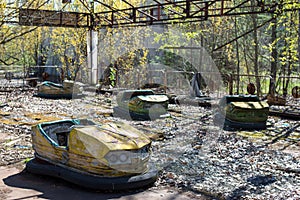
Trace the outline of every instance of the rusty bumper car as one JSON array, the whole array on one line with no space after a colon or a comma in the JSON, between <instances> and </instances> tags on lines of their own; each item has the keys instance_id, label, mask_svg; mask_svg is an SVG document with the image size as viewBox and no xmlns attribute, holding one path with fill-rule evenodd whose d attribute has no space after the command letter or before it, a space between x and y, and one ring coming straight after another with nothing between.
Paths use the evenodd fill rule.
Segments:
<instances>
[{"instance_id":1,"label":"rusty bumper car","mask_svg":"<svg viewBox=\"0 0 300 200\"><path fill-rule=\"evenodd\" d=\"M264 101L260 101L256 95L227 95L222 98L219 103L219 107L218 112L214 115L215 124L222 125L225 130L239 129L256 130L262 129L266 129L266 122L268 118L269 111L269 107L268 103Z\"/></svg>"},{"instance_id":2,"label":"rusty bumper car","mask_svg":"<svg viewBox=\"0 0 300 200\"><path fill-rule=\"evenodd\" d=\"M152 120L169 116L167 111L168 107L169 99L166 95L160 94L156 94L151 90L126 90L118 93L117 98L117 106L113 108L114 112L114 115L120 117L128 119L139 120Z\"/></svg>"},{"instance_id":3,"label":"rusty bumper car","mask_svg":"<svg viewBox=\"0 0 300 200\"><path fill-rule=\"evenodd\" d=\"M32 140L35 153L35 158L29 161L26 165L27 172L57 177L86 188L98 190L122 190L139 188L149 186L155 182L157 178L157 171L154 167L149 165L151 141L147 136L128 124L109 122L102 124L96 124L88 120L64 120L42 123L32 127Z\"/></svg>"},{"instance_id":4,"label":"rusty bumper car","mask_svg":"<svg viewBox=\"0 0 300 200\"><path fill-rule=\"evenodd\" d=\"M76 83L73 81L66 80L61 84L56 83L48 81L45 81L40 84L36 87L38 87L37 95L36 93L34 96L43 98L54 99L66 99L79 98L83 97L82 90L79 83Z\"/></svg>"}]
</instances>

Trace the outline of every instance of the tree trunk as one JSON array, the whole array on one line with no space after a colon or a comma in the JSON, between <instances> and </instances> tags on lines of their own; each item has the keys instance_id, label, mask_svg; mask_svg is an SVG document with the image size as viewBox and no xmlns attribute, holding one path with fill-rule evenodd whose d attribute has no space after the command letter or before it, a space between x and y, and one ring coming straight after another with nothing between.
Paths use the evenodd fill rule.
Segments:
<instances>
[{"instance_id":1,"label":"tree trunk","mask_svg":"<svg viewBox=\"0 0 300 200\"><path fill-rule=\"evenodd\" d=\"M239 50L239 46L238 39L236 41L236 49L237 65L236 71L237 73L237 94L239 94L240 80L240 65ZM234 21L235 33L235 37L238 38L237 30L237 25L236 16Z\"/></svg>"},{"instance_id":2,"label":"tree trunk","mask_svg":"<svg viewBox=\"0 0 300 200\"><path fill-rule=\"evenodd\" d=\"M300 58L300 10L298 10L298 58ZM297 71L299 75L300 72L300 59L299 60L298 59L299 63ZM300 4L300 0L299 0L299 2Z\"/></svg>"},{"instance_id":3,"label":"tree trunk","mask_svg":"<svg viewBox=\"0 0 300 200\"><path fill-rule=\"evenodd\" d=\"M247 51L246 47L246 43L244 43L244 49L243 50L244 54L244 58L245 62L244 60L246 69L248 76L250 73L249 64L248 63L247 56L247 52L245 51ZM248 78L249 83L251 80L250 75Z\"/></svg>"},{"instance_id":4,"label":"tree trunk","mask_svg":"<svg viewBox=\"0 0 300 200\"><path fill-rule=\"evenodd\" d=\"M273 38L271 38L273 45L271 54L272 58L271 65L271 69L270 76L271 76L269 88L269 93L272 97L273 96L275 95L276 83L277 65L277 50L275 41L276 39L276 32L277 22L275 17L272 22L273 23L271 37Z\"/></svg>"},{"instance_id":5,"label":"tree trunk","mask_svg":"<svg viewBox=\"0 0 300 200\"><path fill-rule=\"evenodd\" d=\"M290 81L290 77L292 72L291 68L291 64L292 63L288 62L286 67L287 69L287 73L288 74L284 73L284 76L286 76L286 80L284 77L284 82L283 86L284 84L283 91L283 96L286 97L288 93L288 86ZM289 54L291 54L290 52L289 50Z\"/></svg>"},{"instance_id":6,"label":"tree trunk","mask_svg":"<svg viewBox=\"0 0 300 200\"><path fill-rule=\"evenodd\" d=\"M254 68L255 78L257 90L257 95L260 96L261 94L261 89L259 73L259 67L258 56L259 51L258 46L258 41L257 24L257 16L258 15L254 14L252 16L251 14L253 26L253 30L254 48ZM252 3L252 4L256 2L251 1Z\"/></svg>"}]
</instances>

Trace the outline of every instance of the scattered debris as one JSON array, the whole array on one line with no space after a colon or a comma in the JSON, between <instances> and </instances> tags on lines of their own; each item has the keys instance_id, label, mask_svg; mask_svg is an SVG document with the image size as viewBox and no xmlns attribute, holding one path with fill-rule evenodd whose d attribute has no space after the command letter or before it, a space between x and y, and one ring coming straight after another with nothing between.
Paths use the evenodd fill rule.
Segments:
<instances>
[{"instance_id":1,"label":"scattered debris","mask_svg":"<svg viewBox=\"0 0 300 200\"><path fill-rule=\"evenodd\" d=\"M278 106L272 105L274 106L270 106L270 112L269 114L273 116L279 116L277 117L287 118L295 120L299 120L300 118L300 107L294 106L295 105Z\"/></svg>"},{"instance_id":2,"label":"scattered debris","mask_svg":"<svg viewBox=\"0 0 300 200\"><path fill-rule=\"evenodd\" d=\"M278 96L273 95L272 97L272 95L268 95L267 98L267 103L270 105L282 105L282 106L286 105L286 98L282 97L277 95Z\"/></svg>"},{"instance_id":3,"label":"scattered debris","mask_svg":"<svg viewBox=\"0 0 300 200\"><path fill-rule=\"evenodd\" d=\"M159 170L159 176L155 185L158 187L167 186L209 195L213 198L230 199L300 199L300 181L299 176L300 156L299 151L300 127L295 128L287 135L282 135L298 125L299 121L272 116L268 117L266 129L257 131L225 131L214 125L213 120L213 108L198 107L187 105L169 104L170 117L161 119L141 121L130 121L105 114L112 110L115 100L115 96L96 95L92 92L87 92L85 97L81 99L63 100L42 99L32 96L33 91L21 92L15 91L7 97L0 94L0 102L8 102L8 106L0 108L0 112L10 112L9 116L3 116L0 120L0 135L5 136L5 140L0 140L0 165L7 165L33 158L34 152L31 148L18 148L22 146L31 147L31 125L24 122L36 123L43 119L34 114L39 113L46 116L51 116L63 119L88 117L96 121L125 121L148 134L154 133L159 135L152 142L152 155L150 160ZM21 118L24 124L4 124L2 120L11 120ZM296 108L300 108L300 100L287 99ZM22 139L9 147L4 145L19 138ZM274 138L279 136L283 136L276 140ZM104 108L108 111L100 112ZM273 139L275 143L270 143ZM13 145L17 145L14 149Z\"/></svg>"}]
</instances>

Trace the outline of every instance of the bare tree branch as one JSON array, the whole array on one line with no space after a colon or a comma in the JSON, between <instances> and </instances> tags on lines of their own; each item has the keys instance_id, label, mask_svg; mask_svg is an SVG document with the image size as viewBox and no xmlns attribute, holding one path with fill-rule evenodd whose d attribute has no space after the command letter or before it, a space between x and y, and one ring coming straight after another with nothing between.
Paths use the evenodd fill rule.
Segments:
<instances>
[{"instance_id":1,"label":"bare tree branch","mask_svg":"<svg viewBox=\"0 0 300 200\"><path fill-rule=\"evenodd\" d=\"M28 30L13 36L10 38L4 39L4 40L0 42L0 45L2 45L11 41L17 38L27 34L28 33L29 33L37 29L39 27L35 27L33 28Z\"/></svg>"}]
</instances>

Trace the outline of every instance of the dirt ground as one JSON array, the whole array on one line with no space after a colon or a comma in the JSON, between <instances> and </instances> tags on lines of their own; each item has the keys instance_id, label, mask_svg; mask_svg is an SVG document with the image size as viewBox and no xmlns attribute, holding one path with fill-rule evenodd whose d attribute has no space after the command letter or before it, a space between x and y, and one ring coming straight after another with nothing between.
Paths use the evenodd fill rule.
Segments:
<instances>
[{"instance_id":1,"label":"dirt ground","mask_svg":"<svg viewBox=\"0 0 300 200\"><path fill-rule=\"evenodd\" d=\"M246 199L275 199L299 199L299 180L298 166L300 147L299 137L300 132L299 121L282 119L277 117L269 117L267 131L254 132L250 131L228 132L216 133L213 124L212 110L200 107L180 105L174 105L170 108L171 118L143 122L127 121L132 125L153 136L153 147L152 162L161 168L159 177L155 186L143 190L109 193L90 191L58 179L31 174L24 169L24 164L19 163L33 157L30 126L41 122L67 118L88 117L99 120L122 120L111 116L113 105L111 99L103 95L90 95L83 99L67 100L49 100L33 97L31 93L23 93L15 92L8 97L0 95L2 102L8 102L0 111L1 122L0 126L0 199L10 200L49 199L87 199L154 200L161 199L165 200L214 199L198 193L209 194L214 197L220 197L224 199ZM275 182L270 182L267 186L257 184L246 177L260 177L266 173L265 169L269 170ZM294 107L299 107L300 103L297 99ZM178 191L182 188L190 191L186 192ZM281 153L283 152L293 155L293 157ZM287 166L281 166L284 161ZM265 179L261 179L263 185ZM252 187L240 187L244 185Z\"/></svg>"},{"instance_id":2,"label":"dirt ground","mask_svg":"<svg viewBox=\"0 0 300 200\"><path fill-rule=\"evenodd\" d=\"M31 174L24 169L24 165L20 164L13 166L0 166L0 199L11 200L18 200L45 199L58 200L63 199L65 200L70 199L74 200L87 199L91 200L94 199L103 200L107 199L116 200L160 200L158 199L167 200L171 200L208 199L208 198L188 192L180 192L170 188L161 188L153 187L146 189L128 192L117 192L109 193L87 190L66 182L59 179Z\"/></svg>"}]
</instances>

